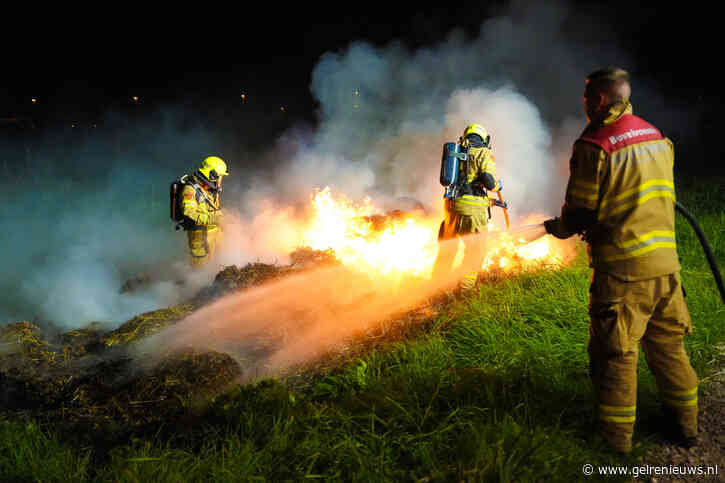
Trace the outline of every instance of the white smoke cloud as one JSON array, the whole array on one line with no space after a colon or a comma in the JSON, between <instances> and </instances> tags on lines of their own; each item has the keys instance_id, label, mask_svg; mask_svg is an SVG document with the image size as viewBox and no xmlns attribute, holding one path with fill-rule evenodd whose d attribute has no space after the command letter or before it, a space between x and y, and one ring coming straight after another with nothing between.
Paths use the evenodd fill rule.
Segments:
<instances>
[{"instance_id":1,"label":"white smoke cloud","mask_svg":"<svg viewBox=\"0 0 725 483\"><path fill-rule=\"evenodd\" d=\"M617 50L615 41L609 38L605 44L593 38L569 37L565 32L567 24L594 25L592 17L562 2L512 2L507 14L483 22L478 37L471 39L463 31L454 30L438 44L413 51L396 40L382 47L355 40L345 50L325 53L313 69L310 88L320 105L318 129L300 142L292 136L281 141L288 151L276 171L283 174L270 181L274 192L283 197L310 191L329 184L352 196L370 195L387 205L400 197L415 197L435 211L440 209L441 186L437 183L442 143L456 140L468 122L482 123L491 133L500 174L514 213L522 215L536 209L553 215L561 204L571 145L584 124L580 93L587 73L609 63L628 64L629 58ZM247 194L248 199L263 198L269 195L268 187Z\"/></svg>"},{"instance_id":2,"label":"white smoke cloud","mask_svg":"<svg viewBox=\"0 0 725 483\"><path fill-rule=\"evenodd\" d=\"M559 199L552 201L552 194L556 188L560 188L562 183L555 169L556 162L551 151L551 135L540 116L538 109L520 93L506 87L493 91L482 89L458 91L451 96L445 125L455 127L479 120L485 120L494 143L493 147L496 160L498 177L503 180L505 198L510 202L512 215L525 215L545 209L556 209Z\"/></svg>"},{"instance_id":3,"label":"white smoke cloud","mask_svg":"<svg viewBox=\"0 0 725 483\"><path fill-rule=\"evenodd\" d=\"M17 320L26 320L68 328L78 328L96 320L110 329L137 314L179 302L209 282L214 274L206 273L190 278L183 262L186 242L183 232L175 232L169 217L168 187L171 181L196 164L204 152L216 143L206 132L179 127L180 113L170 111L162 119L151 122L138 122L122 131L125 145L118 149L121 138L114 139L113 132L101 130L86 138L73 131L75 145L68 147L54 138L38 140L32 157L12 170L5 171L0 182L4 198L0 212L2 257L0 276L0 324ZM138 277L148 278L140 290L121 292L125 282Z\"/></svg>"},{"instance_id":4,"label":"white smoke cloud","mask_svg":"<svg viewBox=\"0 0 725 483\"><path fill-rule=\"evenodd\" d=\"M617 64L630 69L631 59L620 51L605 24L565 2L513 2L505 14L483 22L475 39L457 29L437 44L414 51L397 41L378 47L357 40L341 51L324 53L313 68L310 89L320 106L318 125L313 129L295 128L283 134L267 155L235 164L223 200L233 222L227 228L227 243L217 263L192 277L180 261L186 257L185 236L169 228L166 190L171 179L192 169L204 154L216 152L214 136L162 122L163 129L147 126L136 131L134 142L148 148L132 160L114 161L102 148L98 159L55 159L45 164L109 166L100 185L81 170L67 186L59 187L51 176L35 190L13 196L1 208L2 225L12 227L1 236L5 248L0 322L18 317L54 320L73 328L94 320L120 322L135 313L171 304L210 280L219 265L255 261L284 261L295 235L292 220L314 189L330 186L352 198L370 196L381 206L393 208L413 197L439 214L442 188L438 183L442 143L457 140L466 124L477 121L489 130L505 195L514 215L522 217L534 212L555 215L562 201L571 145L585 123L580 99L585 75L604 65ZM118 294L119 285L130 276L150 272L164 275L148 289L131 295ZM635 96L657 97L653 90L635 86ZM188 281L183 287L170 282L180 277ZM149 195L159 202L149 206Z\"/></svg>"}]
</instances>

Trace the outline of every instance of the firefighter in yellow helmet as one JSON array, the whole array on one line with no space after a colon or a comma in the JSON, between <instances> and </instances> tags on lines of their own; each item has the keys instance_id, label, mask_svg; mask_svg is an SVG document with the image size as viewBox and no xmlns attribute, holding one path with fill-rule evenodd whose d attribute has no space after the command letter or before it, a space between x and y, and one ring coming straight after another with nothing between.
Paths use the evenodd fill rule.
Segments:
<instances>
[{"instance_id":1,"label":"firefighter in yellow helmet","mask_svg":"<svg viewBox=\"0 0 725 483\"><path fill-rule=\"evenodd\" d=\"M648 365L655 377L673 433L680 444L689 448L697 443L698 381L684 348L683 338L693 330L680 279L680 267L676 250L674 206L675 190L673 179L674 144L651 124L634 115L629 98L631 89L629 75L623 69L611 67L588 75L584 94L588 125L579 139L575 142L570 164L570 175L561 216L544 222L547 232L559 238L567 238L579 232L588 243L590 263L594 270L590 291L590 331L588 348L592 381L598 397L600 434L614 450L626 453L631 451L636 411L638 344L642 347Z\"/></svg>"},{"instance_id":2,"label":"firefighter in yellow helmet","mask_svg":"<svg viewBox=\"0 0 725 483\"><path fill-rule=\"evenodd\" d=\"M461 179L465 179L462 191L453 199L447 196L444 202L445 216L439 230L438 241L442 242L460 237L465 245L464 258L461 267L463 276L459 286L464 290L469 290L474 287L483 261L484 253L483 243L475 237L466 236L486 231L490 213L487 192L501 190L501 183L496 181L496 165L491 146L490 135L482 125L474 123L465 127L459 142L461 149L467 153L468 160L460 165L465 172L460 173ZM439 243L439 251L434 265L433 276L437 278L450 271L457 251L457 243Z\"/></svg>"},{"instance_id":3,"label":"firefighter in yellow helmet","mask_svg":"<svg viewBox=\"0 0 725 483\"><path fill-rule=\"evenodd\" d=\"M192 266L201 267L213 257L221 235L220 225L222 220L222 212L220 202L220 197L222 178L229 174L226 163L220 158L215 156L210 156L203 160L199 169L192 174L182 178L184 185L182 192L181 209L184 219L183 225L187 234Z\"/></svg>"}]
</instances>

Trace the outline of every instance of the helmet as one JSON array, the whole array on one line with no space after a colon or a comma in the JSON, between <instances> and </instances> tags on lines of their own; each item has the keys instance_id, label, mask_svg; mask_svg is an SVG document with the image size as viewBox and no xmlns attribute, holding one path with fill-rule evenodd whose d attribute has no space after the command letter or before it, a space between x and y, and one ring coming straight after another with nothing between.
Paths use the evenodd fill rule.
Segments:
<instances>
[{"instance_id":1,"label":"helmet","mask_svg":"<svg viewBox=\"0 0 725 483\"><path fill-rule=\"evenodd\" d=\"M197 172L202 182L211 188L218 189L221 183L221 177L226 176L229 174L226 163L220 158L215 156L211 156L206 158L202 161L201 166Z\"/></svg>"},{"instance_id":2,"label":"helmet","mask_svg":"<svg viewBox=\"0 0 725 483\"><path fill-rule=\"evenodd\" d=\"M473 147L488 147L490 144L490 136L484 127L480 124L472 123L467 126L464 131L462 137L462 142L467 141Z\"/></svg>"}]
</instances>

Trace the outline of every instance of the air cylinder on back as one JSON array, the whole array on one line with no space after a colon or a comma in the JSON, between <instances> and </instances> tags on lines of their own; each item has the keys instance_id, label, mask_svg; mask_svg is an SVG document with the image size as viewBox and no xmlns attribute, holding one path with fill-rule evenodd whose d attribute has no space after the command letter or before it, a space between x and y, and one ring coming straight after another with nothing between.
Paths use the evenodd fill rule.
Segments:
<instances>
[{"instance_id":1,"label":"air cylinder on back","mask_svg":"<svg viewBox=\"0 0 725 483\"><path fill-rule=\"evenodd\" d=\"M467 153L461 152L459 144L454 142L448 142L443 145L443 148L440 176L440 184L446 187L455 185L458 181L459 171L459 164L461 160L467 159Z\"/></svg>"}]
</instances>

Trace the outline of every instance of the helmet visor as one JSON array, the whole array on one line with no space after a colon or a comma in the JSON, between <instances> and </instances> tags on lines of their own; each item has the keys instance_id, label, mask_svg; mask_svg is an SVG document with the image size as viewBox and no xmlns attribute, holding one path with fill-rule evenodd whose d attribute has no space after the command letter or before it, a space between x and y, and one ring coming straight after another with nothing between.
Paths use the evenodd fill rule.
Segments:
<instances>
[{"instance_id":1,"label":"helmet visor","mask_svg":"<svg viewBox=\"0 0 725 483\"><path fill-rule=\"evenodd\" d=\"M474 133L471 133L466 136L466 139L471 146L474 147L483 147L484 145L484 141L482 137L478 134Z\"/></svg>"}]
</instances>

